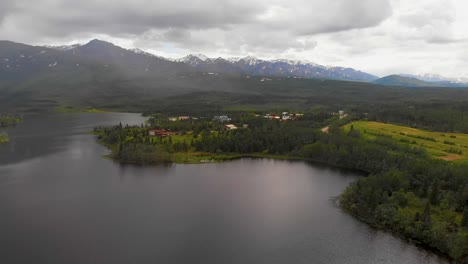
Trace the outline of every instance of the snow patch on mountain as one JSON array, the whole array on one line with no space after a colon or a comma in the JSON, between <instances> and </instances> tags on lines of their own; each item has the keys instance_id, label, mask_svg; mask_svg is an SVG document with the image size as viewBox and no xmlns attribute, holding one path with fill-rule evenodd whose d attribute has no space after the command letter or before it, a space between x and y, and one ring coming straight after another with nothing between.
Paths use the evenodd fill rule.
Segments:
<instances>
[{"instance_id":1,"label":"snow patch on mountain","mask_svg":"<svg viewBox=\"0 0 468 264\"><path fill-rule=\"evenodd\" d=\"M255 65L260 62L263 62L263 60L261 60L255 57L251 56L247 56L245 57L240 59L239 62L241 61L245 61L244 62L249 64L250 65Z\"/></svg>"},{"instance_id":2,"label":"snow patch on mountain","mask_svg":"<svg viewBox=\"0 0 468 264\"><path fill-rule=\"evenodd\" d=\"M48 45L44 46L44 47L57 50L63 51L67 51L72 50L81 46L83 45L79 44L74 44L72 45L68 45L52 46Z\"/></svg>"},{"instance_id":3,"label":"snow patch on mountain","mask_svg":"<svg viewBox=\"0 0 468 264\"><path fill-rule=\"evenodd\" d=\"M228 57L230 58L226 58L225 60L232 63L238 62L241 58L239 57Z\"/></svg>"}]
</instances>

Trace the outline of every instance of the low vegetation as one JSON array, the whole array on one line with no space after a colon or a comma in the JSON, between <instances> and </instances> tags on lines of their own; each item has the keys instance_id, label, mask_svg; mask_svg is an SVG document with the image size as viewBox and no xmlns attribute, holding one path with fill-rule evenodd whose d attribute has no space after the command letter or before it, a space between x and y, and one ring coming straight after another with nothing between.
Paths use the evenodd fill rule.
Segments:
<instances>
[{"instance_id":1,"label":"low vegetation","mask_svg":"<svg viewBox=\"0 0 468 264\"><path fill-rule=\"evenodd\" d=\"M380 136L386 136L398 141L402 144L408 144L420 147L426 150L432 157L445 160L456 160L462 162L468 162L468 134L440 132L433 132L397 125L375 122L358 121L345 126L345 130L349 131L351 127L360 132L362 136L370 139L374 139Z\"/></svg>"},{"instance_id":2,"label":"low vegetation","mask_svg":"<svg viewBox=\"0 0 468 264\"><path fill-rule=\"evenodd\" d=\"M0 127L16 125L22 122L22 118L20 116L14 115L0 115Z\"/></svg>"},{"instance_id":3,"label":"low vegetation","mask_svg":"<svg viewBox=\"0 0 468 264\"><path fill-rule=\"evenodd\" d=\"M5 143L9 142L9 138L8 138L7 134L3 133L0 133L0 145L1 143Z\"/></svg>"}]
</instances>

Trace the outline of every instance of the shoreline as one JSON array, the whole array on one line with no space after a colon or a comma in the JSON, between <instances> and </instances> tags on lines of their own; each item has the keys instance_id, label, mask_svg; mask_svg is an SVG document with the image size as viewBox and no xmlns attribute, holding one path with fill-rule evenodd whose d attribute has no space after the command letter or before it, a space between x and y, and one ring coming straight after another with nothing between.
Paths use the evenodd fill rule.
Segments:
<instances>
[{"instance_id":1,"label":"shoreline","mask_svg":"<svg viewBox=\"0 0 468 264\"><path fill-rule=\"evenodd\" d=\"M109 145L104 143L98 139L98 142L102 145L107 147L110 153L104 156L106 158L122 164L149 166L156 165L189 164L219 163L223 162L248 158L299 161L310 162L316 165L329 167L330 168L349 171L358 173L365 177L369 176L369 173L356 169L333 165L328 163L308 158L297 156L277 155L257 153L246 154L232 153L222 153L218 154L214 153L200 153L192 152L174 153L174 159L170 162L161 163L155 162L143 162L119 160L119 159L113 157L113 150L116 146ZM359 221L365 224L369 227L376 230L390 233L394 236L434 254L451 262L456 261L447 254L437 249L422 241L416 240L403 233L378 223L372 223L347 209L341 205L341 201L342 193L334 198L336 206Z\"/></svg>"},{"instance_id":2,"label":"shoreline","mask_svg":"<svg viewBox=\"0 0 468 264\"><path fill-rule=\"evenodd\" d=\"M428 244L418 240L413 239L403 233L397 231L386 226L376 223L372 223L360 217L356 214L342 206L340 201L341 193L338 197L333 197L334 203L338 208L347 214L358 220L359 222L363 223L370 228L376 231L379 231L391 234L395 237L400 239L407 243L411 244L422 249L434 254L446 260L450 263L457 260L452 258L447 254L441 251L436 248L432 247Z\"/></svg>"},{"instance_id":3,"label":"shoreline","mask_svg":"<svg viewBox=\"0 0 468 264\"><path fill-rule=\"evenodd\" d=\"M336 166L310 159L298 157L290 156L255 154L231 154L227 156L225 154L221 155L217 154L209 154L213 156L218 156L218 158L204 161L204 160L188 162L179 162L159 163L137 162L125 161L114 158L110 154L103 157L122 164L147 166L181 164L197 164L216 163L220 163L234 160L238 160L246 158L263 159L283 160L311 162L317 165L325 166L330 168L351 171L361 173L365 173L355 169ZM432 247L428 244L421 241L415 240L408 236L392 229L388 227L366 221L362 218L343 207L340 202L341 194L332 198L336 207L345 212L362 223L375 230L389 233L398 238L408 243L412 244L436 255L449 261L455 261L446 254Z\"/></svg>"},{"instance_id":4,"label":"shoreline","mask_svg":"<svg viewBox=\"0 0 468 264\"><path fill-rule=\"evenodd\" d=\"M111 153L103 155L104 158L112 160L112 161L124 164L147 165L178 164L196 164L219 163L247 158L270 159L278 160L301 161L313 163L320 166L325 166L331 168L349 171L361 174L366 177L370 174L368 173L354 168L332 165L328 163L313 159L297 156L280 155L256 153L245 154L235 153L223 153L219 154L213 153L189 152L183 152L175 153L175 159L170 162L144 162L123 160L113 157L113 150L116 146L106 144L97 139L98 143L107 148ZM91 134L96 135L95 133L91 132ZM188 156L192 159L187 159Z\"/></svg>"}]
</instances>

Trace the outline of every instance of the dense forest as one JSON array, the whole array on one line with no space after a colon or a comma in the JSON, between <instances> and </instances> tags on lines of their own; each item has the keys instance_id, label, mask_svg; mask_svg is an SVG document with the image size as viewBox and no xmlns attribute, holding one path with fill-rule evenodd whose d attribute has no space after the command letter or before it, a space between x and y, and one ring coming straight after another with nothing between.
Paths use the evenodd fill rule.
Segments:
<instances>
[{"instance_id":1,"label":"dense forest","mask_svg":"<svg viewBox=\"0 0 468 264\"><path fill-rule=\"evenodd\" d=\"M369 111L368 119L381 122L401 124L406 126L422 128L433 131L446 132L455 132L468 133L468 102L457 102L435 101L425 102L401 104L385 105L366 110L362 109L361 111Z\"/></svg>"}]
</instances>

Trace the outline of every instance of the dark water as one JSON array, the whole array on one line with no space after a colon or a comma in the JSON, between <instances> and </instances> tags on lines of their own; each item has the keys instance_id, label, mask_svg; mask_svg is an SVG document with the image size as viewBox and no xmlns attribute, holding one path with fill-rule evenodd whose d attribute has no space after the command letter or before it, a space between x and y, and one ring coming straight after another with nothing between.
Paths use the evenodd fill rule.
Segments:
<instances>
[{"instance_id":1,"label":"dark water","mask_svg":"<svg viewBox=\"0 0 468 264\"><path fill-rule=\"evenodd\" d=\"M335 206L332 198L359 176L301 162L247 159L217 164L158 166L123 166L101 157L108 151L98 144L93 136L86 133L96 125L108 125L118 123L141 123L144 119L134 114L66 114L57 116L28 118L20 126L7 129L11 139L10 144L0 146L0 263L32 263L36 264L73 263L160 263L164 264L181 263L209 264L214 263L258 264L335 263L443 263L444 260L386 233L373 230L343 212Z\"/></svg>"}]
</instances>

